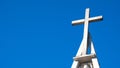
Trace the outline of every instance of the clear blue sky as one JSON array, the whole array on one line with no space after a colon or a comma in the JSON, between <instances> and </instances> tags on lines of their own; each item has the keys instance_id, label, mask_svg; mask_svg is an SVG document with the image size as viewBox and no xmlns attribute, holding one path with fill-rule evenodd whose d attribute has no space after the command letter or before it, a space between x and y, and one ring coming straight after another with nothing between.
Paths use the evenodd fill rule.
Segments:
<instances>
[{"instance_id":1,"label":"clear blue sky","mask_svg":"<svg viewBox=\"0 0 120 68\"><path fill-rule=\"evenodd\" d=\"M72 64L73 60L72 58L76 55L77 51L82 39L83 31L83 25L77 26L72 26L70 21L74 20L84 18L85 9L90 7L90 17L94 16L103 15L104 20L100 22L91 23L89 27L90 27L90 30L95 47L96 51L101 67L102 68L118 68L120 67L119 63L120 59L119 60L120 54L120 35L120 1L118 0L107 0L109 1L101 0L0 0L0 68L70 68Z\"/></svg>"}]
</instances>

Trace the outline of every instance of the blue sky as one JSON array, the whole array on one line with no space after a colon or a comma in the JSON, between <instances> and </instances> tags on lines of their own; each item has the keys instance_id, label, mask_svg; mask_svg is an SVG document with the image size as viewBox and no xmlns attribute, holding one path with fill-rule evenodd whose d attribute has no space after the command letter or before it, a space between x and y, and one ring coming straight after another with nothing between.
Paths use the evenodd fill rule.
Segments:
<instances>
[{"instance_id":1,"label":"blue sky","mask_svg":"<svg viewBox=\"0 0 120 68\"><path fill-rule=\"evenodd\" d=\"M82 39L83 31L83 25L75 26L71 26L71 21L74 20L84 18L85 9L90 7L90 17L94 16L103 15L103 21L92 23L89 26L89 30L92 36L92 37L97 55L101 66L101 68L119 68L120 54L119 55L120 48L119 44L120 40L120 29L120 23L119 19L120 13L119 0L111 0L107 1L103 0L55 0L0 0L0 68L57 68L70 68L72 64L73 61L72 56L73 58L76 54Z\"/></svg>"}]
</instances>

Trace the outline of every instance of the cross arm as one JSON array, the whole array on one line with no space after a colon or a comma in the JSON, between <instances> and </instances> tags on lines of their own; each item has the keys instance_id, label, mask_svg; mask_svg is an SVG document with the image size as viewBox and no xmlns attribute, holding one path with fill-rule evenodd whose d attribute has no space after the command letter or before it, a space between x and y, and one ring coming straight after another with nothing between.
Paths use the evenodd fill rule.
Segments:
<instances>
[{"instance_id":1,"label":"cross arm","mask_svg":"<svg viewBox=\"0 0 120 68\"><path fill-rule=\"evenodd\" d=\"M89 18L89 22L93 22L102 20L104 18L101 16L96 16L98 17L93 17ZM83 24L85 21L85 19L80 19L82 20L78 20L72 21L72 25L74 25Z\"/></svg>"}]
</instances>

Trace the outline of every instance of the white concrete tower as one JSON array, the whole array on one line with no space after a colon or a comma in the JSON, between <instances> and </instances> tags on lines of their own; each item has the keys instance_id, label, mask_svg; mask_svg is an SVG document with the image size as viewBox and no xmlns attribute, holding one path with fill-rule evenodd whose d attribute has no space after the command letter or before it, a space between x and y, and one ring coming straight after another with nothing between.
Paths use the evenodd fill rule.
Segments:
<instances>
[{"instance_id":1,"label":"white concrete tower","mask_svg":"<svg viewBox=\"0 0 120 68\"><path fill-rule=\"evenodd\" d=\"M102 16L98 16L89 18L90 13L89 15L90 10L91 9L87 8L85 14L85 19L78 20L72 21L72 25L84 24L84 28L83 39L81 43L80 48L79 47L77 54L76 53L76 57L73 58L74 60L72 65L71 68L100 68L96 55L94 48L93 42L92 42L89 31L88 32L88 28L89 22L92 22L102 20ZM88 54L88 48L90 48L90 54Z\"/></svg>"}]
</instances>

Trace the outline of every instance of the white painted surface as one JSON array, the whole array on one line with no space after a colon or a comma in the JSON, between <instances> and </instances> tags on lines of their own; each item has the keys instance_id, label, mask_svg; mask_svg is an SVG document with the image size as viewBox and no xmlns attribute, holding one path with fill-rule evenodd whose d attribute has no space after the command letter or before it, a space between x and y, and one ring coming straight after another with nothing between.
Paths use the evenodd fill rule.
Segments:
<instances>
[{"instance_id":1,"label":"white painted surface","mask_svg":"<svg viewBox=\"0 0 120 68\"><path fill-rule=\"evenodd\" d=\"M99 66L98 61L95 55L96 55L93 44L93 42L92 42L90 37L89 36L91 35L88 35L88 28L89 22L97 21L102 20L102 16L98 16L89 18L89 13L90 9L88 8L87 7L85 15L85 19L78 20L72 21L72 25L74 25L83 24L84 22L84 30L83 39L77 53L75 58L74 59L73 63L71 67L72 68L99 68ZM88 45L91 45L91 55L87 55L87 51ZM90 60L91 58L92 62L83 63L80 61L83 61ZM91 43L88 43L88 39L89 41Z\"/></svg>"},{"instance_id":2,"label":"white painted surface","mask_svg":"<svg viewBox=\"0 0 120 68\"><path fill-rule=\"evenodd\" d=\"M89 22L92 22L102 20L104 18L101 16L95 16L97 17L93 17L89 18ZM72 25L75 25L84 24L85 20L86 19L82 19L80 20L76 20L72 21Z\"/></svg>"}]
</instances>

